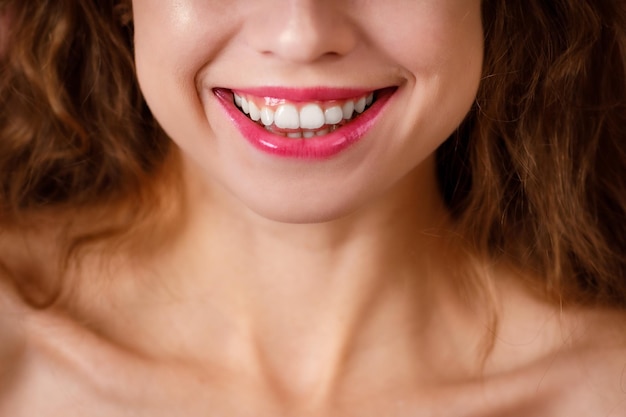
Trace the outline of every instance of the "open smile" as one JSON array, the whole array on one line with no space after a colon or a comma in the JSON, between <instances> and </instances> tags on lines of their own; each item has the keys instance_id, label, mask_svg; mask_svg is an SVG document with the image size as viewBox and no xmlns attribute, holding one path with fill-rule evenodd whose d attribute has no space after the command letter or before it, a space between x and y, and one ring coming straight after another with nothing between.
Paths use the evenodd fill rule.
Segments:
<instances>
[{"instance_id":1,"label":"open smile","mask_svg":"<svg viewBox=\"0 0 626 417\"><path fill-rule=\"evenodd\" d=\"M304 102L291 102L285 99L279 99L267 97L260 97L234 92L234 101L237 107L252 120L265 127L269 132L295 139L300 138L306 139L326 135L351 121L355 117L363 113L374 101L374 91L358 98L339 100Z\"/></svg>"},{"instance_id":2,"label":"open smile","mask_svg":"<svg viewBox=\"0 0 626 417\"><path fill-rule=\"evenodd\" d=\"M214 92L232 120L246 139L260 150L279 156L311 159L328 158L340 152L361 139L371 128L396 88L387 88L373 91L328 89L294 90L290 89L267 88L269 89L237 90L215 89Z\"/></svg>"}]
</instances>

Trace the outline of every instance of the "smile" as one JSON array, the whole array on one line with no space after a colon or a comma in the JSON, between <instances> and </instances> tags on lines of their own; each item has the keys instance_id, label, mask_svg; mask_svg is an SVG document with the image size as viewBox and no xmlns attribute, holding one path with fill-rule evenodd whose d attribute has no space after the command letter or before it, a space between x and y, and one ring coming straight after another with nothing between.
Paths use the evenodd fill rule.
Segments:
<instances>
[{"instance_id":1,"label":"smile","mask_svg":"<svg viewBox=\"0 0 626 417\"><path fill-rule=\"evenodd\" d=\"M253 121L258 123L271 133L294 139L302 138L306 139L329 134L349 122L370 107L374 101L374 91L358 98L342 100L334 100L323 102L290 102L286 100L266 97L258 97L234 92L234 104Z\"/></svg>"},{"instance_id":2,"label":"smile","mask_svg":"<svg viewBox=\"0 0 626 417\"><path fill-rule=\"evenodd\" d=\"M336 155L363 139L376 122L396 90L395 86L378 90L317 89L298 89L268 88L245 90L232 90L217 88L212 90L231 120L244 138L256 148L272 155L290 158L313 159L325 159Z\"/></svg>"}]
</instances>

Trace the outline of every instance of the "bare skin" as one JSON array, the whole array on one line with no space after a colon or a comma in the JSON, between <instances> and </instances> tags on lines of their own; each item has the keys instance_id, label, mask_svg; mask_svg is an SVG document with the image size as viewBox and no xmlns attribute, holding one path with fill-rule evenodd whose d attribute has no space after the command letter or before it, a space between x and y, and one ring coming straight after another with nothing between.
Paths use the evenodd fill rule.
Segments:
<instances>
[{"instance_id":1,"label":"bare skin","mask_svg":"<svg viewBox=\"0 0 626 417\"><path fill-rule=\"evenodd\" d=\"M623 312L565 309L544 302L519 283L524 279L505 266L478 261L477 270L482 279L494 278L493 306L500 322L496 332L492 325L490 303L464 289L468 271L461 249L445 238L449 223L435 184L432 155L423 161L416 156L411 174L373 167L374 176L355 180L342 190L386 188L376 181L386 173L389 187L339 218L306 224L286 224L262 218L221 186L240 192L238 179L221 172L222 183L196 180L207 176L187 162L188 197L184 225L151 255L124 253L114 259L88 258L72 272L73 298L45 311L29 308L3 279L0 294L0 416L143 416L308 417L429 416L626 416L626 318ZM216 39L217 57L223 45L241 47L229 36L247 46L261 41L260 33L287 42L265 57L275 57L309 65L330 57L367 50L358 42L366 31L352 33L339 23L365 22L366 29L385 21L376 13L357 15L352 19L330 19L323 13L304 15L306 2L291 2L294 7L281 9L284 32L270 33L278 25L260 25L267 20L256 10L243 16L259 19L249 26L227 20L231 12L213 26L198 18L200 31L217 28L254 28L239 35L201 36L200 48L206 47L206 39ZM57 258L53 237L0 235L0 249L12 274L41 274L44 282ZM294 204L299 210L285 210L298 215L308 208L282 196L294 175L269 175L266 184L277 184L272 206L263 210L276 214L284 203ZM407 20L410 28L421 15L436 36L420 37L446 41L426 14L445 5L459 7L473 2L434 1L414 2L418 12ZM398 156L430 152L428 147L414 149L410 145L389 156L388 167L404 166ZM268 200L267 189L258 195L248 190L239 197L260 206ZM186 19L197 15L207 1L170 2L172 6L195 5L194 13L180 13ZM406 74L374 63L366 59L373 75ZM134 1L148 15L168 2ZM316 192L329 170L312 173L310 192ZM314 36L323 22L333 22L333 37ZM447 135L448 120L432 139L431 150ZM397 105L400 114L420 101L403 92L408 102ZM395 31L380 30L369 40L368 48ZM416 65L416 74L442 66L438 52L434 65ZM167 114L186 105L163 100ZM191 55L189 74L205 69ZM307 74L342 76L344 67L333 70ZM357 14L368 8L342 3L346 10ZM485 359L485 343L494 334L494 345ZM405 47L397 47L400 62L407 56ZM331 171L327 188L340 177ZM441 18L443 28L460 28ZM463 105L454 105L452 109L462 117ZM262 9L262 2L240 2ZM459 10L460 22L472 15ZM167 25L153 24L157 35ZM161 70L163 61L145 68ZM169 85L156 76L154 86ZM450 65L467 73L467 65ZM241 176L244 185L256 176ZM363 68L355 61L345 68ZM413 134L406 134L407 143L413 144ZM469 37L462 33L451 44ZM388 13L403 9L389 6ZM446 43L437 50L450 51ZM172 112L175 123L183 119Z\"/></svg>"},{"instance_id":2,"label":"bare skin","mask_svg":"<svg viewBox=\"0 0 626 417\"><path fill-rule=\"evenodd\" d=\"M2 375L0 415L20 417L40 415L139 416L419 416L626 416L626 339L622 312L565 310L543 303L518 284L519 279L504 267L494 267L496 303L500 323L494 346L484 365L481 359L490 324L484 302L463 301L450 249L437 231L446 227L439 200L410 198L406 187L432 197L435 191L420 170L372 205L334 225L279 225L240 211L225 197L215 204L216 188L211 195L198 191L185 232L153 260L150 270L125 262L112 262L110 268L89 269L88 261L79 272L85 277L72 303L39 312L27 307L7 288L2 293ZM221 226L229 229L231 242L214 242ZM422 216L399 215L398 207L418 209ZM212 217L193 215L211 201ZM413 230L417 233L397 234L398 230ZM235 228L234 219L247 219Z\"/></svg>"}]
</instances>

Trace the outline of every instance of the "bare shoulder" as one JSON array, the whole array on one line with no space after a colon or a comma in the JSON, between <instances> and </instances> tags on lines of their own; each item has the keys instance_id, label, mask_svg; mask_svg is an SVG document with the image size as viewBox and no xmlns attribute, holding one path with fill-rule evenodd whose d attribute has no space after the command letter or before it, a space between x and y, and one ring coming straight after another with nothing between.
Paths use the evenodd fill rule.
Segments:
<instances>
[{"instance_id":1,"label":"bare shoulder","mask_svg":"<svg viewBox=\"0 0 626 417\"><path fill-rule=\"evenodd\" d=\"M541 300L528 293L519 291L510 293L501 316L501 327L496 337L494 349L486 370L490 396L496 404L508 398L507 412L498 415L571 416L626 417L626 310L592 307L560 307Z\"/></svg>"},{"instance_id":2,"label":"bare shoulder","mask_svg":"<svg viewBox=\"0 0 626 417\"><path fill-rule=\"evenodd\" d=\"M610 416L626 416L626 311L593 311L584 315L581 321L580 338L564 356L564 365L568 367L571 373L572 391L569 395L573 401L576 397L588 399L585 403L594 408L589 410L589 415Z\"/></svg>"},{"instance_id":3,"label":"bare shoulder","mask_svg":"<svg viewBox=\"0 0 626 417\"><path fill-rule=\"evenodd\" d=\"M528 382L538 393L543 392L547 401L543 403L546 415L590 416L607 417L626 417L626 311L600 311L594 310L575 314L572 327L564 327L562 335L563 341L562 346L543 358L531 367Z\"/></svg>"},{"instance_id":4,"label":"bare shoulder","mask_svg":"<svg viewBox=\"0 0 626 417\"><path fill-rule=\"evenodd\" d=\"M54 314L46 310L39 310L27 304L10 283L10 279L0 274L0 416L57 415L48 408L56 405L51 399L61 399L67 393L71 392L75 394L79 391L73 388L71 383L76 380L63 362L62 351L55 348L54 344L69 339L62 336L67 332L64 324L54 318Z\"/></svg>"},{"instance_id":5,"label":"bare shoulder","mask_svg":"<svg viewBox=\"0 0 626 417\"><path fill-rule=\"evenodd\" d=\"M18 382L22 367L24 363L24 359L26 347L26 340L25 333L21 324L24 316L24 310L18 300L18 298L13 290L8 284L5 278L0 272L0 411L1 411L8 395L14 388Z\"/></svg>"},{"instance_id":6,"label":"bare shoulder","mask_svg":"<svg viewBox=\"0 0 626 417\"><path fill-rule=\"evenodd\" d=\"M80 404L98 404L96 392L89 378L84 378L83 367L85 346L89 344L85 337L75 333L69 326L50 312L34 310L18 302L5 293L0 295L0 365L0 416L26 417L36 415L87 415ZM87 364L92 364L92 360L87 360ZM89 415L95 415L92 410Z\"/></svg>"},{"instance_id":7,"label":"bare shoulder","mask_svg":"<svg viewBox=\"0 0 626 417\"><path fill-rule=\"evenodd\" d=\"M9 283L5 275L0 268L0 366L4 367L8 361L3 359L11 358L19 347L23 345L24 339L21 323L26 313L26 309L13 287Z\"/></svg>"}]
</instances>

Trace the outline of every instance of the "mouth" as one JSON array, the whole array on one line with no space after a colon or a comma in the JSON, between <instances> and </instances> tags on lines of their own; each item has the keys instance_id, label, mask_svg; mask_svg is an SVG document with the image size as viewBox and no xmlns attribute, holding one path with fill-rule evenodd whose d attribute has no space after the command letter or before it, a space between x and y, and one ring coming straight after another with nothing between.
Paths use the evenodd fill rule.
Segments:
<instances>
[{"instance_id":1,"label":"mouth","mask_svg":"<svg viewBox=\"0 0 626 417\"><path fill-rule=\"evenodd\" d=\"M232 121L245 138L258 149L270 154L284 157L314 159L328 158L335 155L361 140L373 126L397 88L390 87L377 90L314 89L303 90L274 88L243 90L231 90L219 88L213 90Z\"/></svg>"},{"instance_id":2,"label":"mouth","mask_svg":"<svg viewBox=\"0 0 626 417\"><path fill-rule=\"evenodd\" d=\"M370 108L376 99L376 92L372 91L354 98L319 101L290 101L284 98L264 97L233 91L234 103L238 109L252 121L263 127L269 132L276 135L293 139L308 139L328 135L350 122Z\"/></svg>"}]
</instances>

